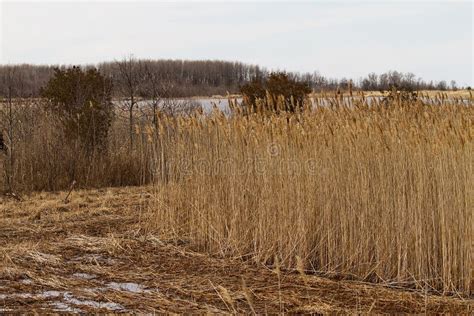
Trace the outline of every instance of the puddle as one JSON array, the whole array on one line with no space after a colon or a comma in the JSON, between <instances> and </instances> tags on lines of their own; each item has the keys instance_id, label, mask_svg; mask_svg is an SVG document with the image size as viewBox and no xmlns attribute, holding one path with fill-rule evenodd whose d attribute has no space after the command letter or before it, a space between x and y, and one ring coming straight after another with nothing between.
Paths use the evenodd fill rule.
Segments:
<instances>
[{"instance_id":1,"label":"puddle","mask_svg":"<svg viewBox=\"0 0 474 316\"><path fill-rule=\"evenodd\" d=\"M73 276L77 278L84 279L88 280L95 279L97 276L93 274L83 273L74 273Z\"/></svg>"},{"instance_id":2,"label":"puddle","mask_svg":"<svg viewBox=\"0 0 474 316\"><path fill-rule=\"evenodd\" d=\"M137 293L150 292L149 290L145 290L143 286L139 284L128 282L130 283L128 283L111 282L107 284L107 287L114 290L122 291L126 291L134 293Z\"/></svg>"}]
</instances>

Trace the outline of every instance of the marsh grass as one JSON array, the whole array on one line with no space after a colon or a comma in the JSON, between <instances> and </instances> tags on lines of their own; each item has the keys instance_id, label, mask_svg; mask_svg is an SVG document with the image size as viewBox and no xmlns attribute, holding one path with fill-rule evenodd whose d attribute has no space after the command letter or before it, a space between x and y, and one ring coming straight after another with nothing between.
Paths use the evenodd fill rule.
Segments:
<instances>
[{"instance_id":1,"label":"marsh grass","mask_svg":"<svg viewBox=\"0 0 474 316\"><path fill-rule=\"evenodd\" d=\"M234 106L232 115L225 115L216 108L209 116L199 112L183 115L158 114L157 124L142 118L136 120L134 146L129 146L127 121L118 114L110 132L106 151L86 152L77 144L68 143L57 124L57 118L42 107L41 100L20 100L15 108L14 170L1 169L2 173L11 172L16 192L67 189L75 180L78 188L150 184L155 184L155 204L149 208L150 217L139 224L147 229L159 231L162 237L189 241L194 248L214 254L237 257L273 266L277 257L280 269L292 269L309 274L314 273L407 287L447 294L471 295L473 290L473 160L472 145L474 108L459 101L446 99L439 96L426 103L396 99L384 106L376 100L369 105L363 94L349 99L322 97L312 101L315 107L306 106L295 114L245 113ZM2 155L0 166L6 166L6 155Z\"/></svg>"},{"instance_id":2,"label":"marsh grass","mask_svg":"<svg viewBox=\"0 0 474 316\"><path fill-rule=\"evenodd\" d=\"M440 101L435 105L395 100L387 106L367 105L361 98L350 100L350 106L337 99L328 100L329 106L308 109L296 114L255 113L247 115L238 114L228 117L216 110L211 116L198 115L178 118L163 117L158 138L161 145L156 151L158 176L166 180L166 184L158 186L154 219L148 224L166 234L189 239L199 250L221 255L236 256L271 265L279 257L284 268L421 289L428 291L469 295L472 291L473 203L472 107Z\"/></svg>"}]
</instances>

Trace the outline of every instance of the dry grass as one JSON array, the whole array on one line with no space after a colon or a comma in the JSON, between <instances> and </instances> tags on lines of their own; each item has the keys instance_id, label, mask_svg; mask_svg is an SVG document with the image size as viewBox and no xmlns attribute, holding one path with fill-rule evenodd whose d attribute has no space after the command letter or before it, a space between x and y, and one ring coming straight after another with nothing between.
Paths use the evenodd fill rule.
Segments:
<instances>
[{"instance_id":1,"label":"dry grass","mask_svg":"<svg viewBox=\"0 0 474 316\"><path fill-rule=\"evenodd\" d=\"M129 145L128 125L124 112L116 108L116 118L110 129L106 151L99 150L87 151L79 143L66 139L60 120L55 113L48 111L44 100L38 99L19 99L14 101L12 130L14 136L12 140L6 139L7 146L14 149L12 157L0 151L0 191L9 190L7 178L11 177L13 192L52 191L67 189L73 181L77 181L77 187L85 188L136 185L152 182L152 174L149 168L150 159L147 155L150 151L143 147L148 145L145 139L137 135L132 149ZM9 128L7 111L1 111L9 105L0 101L0 129L6 135ZM145 125L148 121L143 116L137 119L137 124ZM10 158L14 162L10 166Z\"/></svg>"},{"instance_id":2,"label":"dry grass","mask_svg":"<svg viewBox=\"0 0 474 316\"><path fill-rule=\"evenodd\" d=\"M99 312L158 313L271 313L398 313L402 312L459 313L469 314L474 308L474 300L429 295L346 280L339 281L298 273L271 270L263 266L245 264L242 260L208 256L194 252L185 246L158 238L156 232L144 230L143 222L154 216L149 206L154 205L153 188L147 187L105 189L73 192L69 204L62 201L67 192L35 194L23 197L24 202L0 198L0 313L29 313L70 312L95 313Z\"/></svg>"},{"instance_id":3,"label":"dry grass","mask_svg":"<svg viewBox=\"0 0 474 316\"><path fill-rule=\"evenodd\" d=\"M226 116L218 111L209 116L196 113L190 116L160 116L158 130L144 117L137 119L135 146L128 148L126 121L118 117L111 131L108 151L92 155L66 146L55 119L41 109L41 99L34 104L24 103L15 109L18 116L16 152L13 174L16 191L67 189L74 179L80 187L120 186L130 184L155 184L153 203L146 212L124 213L110 218L96 217L102 221L86 225L91 214L78 212L79 222L72 220L60 228L50 228L61 236L72 234L88 236L98 229L114 230L128 221L135 223L137 232L153 232L165 240L180 241L195 250L220 256L243 259L273 268L278 261L279 270L364 282L415 289L427 293L471 297L473 292L473 154L473 107L461 105L459 101L439 96L432 100L432 105L395 99L392 104L381 106L376 99L368 106L361 95L342 103L340 99L317 99L325 106L293 115L254 114ZM66 218L72 205L40 200L26 217L35 225L16 224L17 209L2 234L11 240L22 241L43 232L35 228L39 222ZM217 281L212 289L232 311L237 306L220 287ZM113 205L92 209L92 215L115 213ZM123 251L123 244L106 240L110 253ZM81 243L99 250L106 246L97 241L84 238ZM51 261L44 250L36 249L32 259ZM251 310L252 298L247 292L246 305ZM9 221L8 208L0 219ZM89 204L88 198L77 206Z\"/></svg>"},{"instance_id":4,"label":"dry grass","mask_svg":"<svg viewBox=\"0 0 474 316\"><path fill-rule=\"evenodd\" d=\"M473 197L472 107L448 104L429 106L418 103L403 104L396 100L391 106L368 106L355 102L352 107L339 106L308 110L297 115L237 115L226 117L217 111L212 117L161 118L160 145L155 155L159 178L169 182L159 187L155 219L149 224L167 234L192 241L200 251L245 258L272 265L275 257L279 257L283 266L290 269L296 268L296 258L301 257L308 272L408 287L443 294L471 295L473 288Z\"/></svg>"}]
</instances>

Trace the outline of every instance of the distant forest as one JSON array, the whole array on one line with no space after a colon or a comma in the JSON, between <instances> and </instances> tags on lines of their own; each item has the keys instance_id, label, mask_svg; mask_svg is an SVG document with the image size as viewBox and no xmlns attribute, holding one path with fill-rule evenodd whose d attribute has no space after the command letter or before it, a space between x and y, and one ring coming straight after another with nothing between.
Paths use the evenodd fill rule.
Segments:
<instances>
[{"instance_id":1,"label":"distant forest","mask_svg":"<svg viewBox=\"0 0 474 316\"><path fill-rule=\"evenodd\" d=\"M96 65L85 65L80 67L87 68L97 67L105 75L114 79L114 97L122 97L130 94L128 90L133 89L135 94L140 97L181 97L223 95L238 93L241 86L250 81L266 78L270 74L270 70L254 65L250 65L239 62L217 61L161 60L139 60L130 58L114 62L106 62ZM69 66L35 65L25 64L21 65L0 65L0 95L5 96L12 92L15 96L30 97L38 97L41 90L52 76L55 68L65 68ZM444 81L437 82L425 81L411 73L403 73L396 71L390 71L382 74L372 73L363 78L352 79L353 88L366 91L377 91L388 90L393 86L406 90L438 90L457 89L456 84L453 80L449 84ZM290 77L299 81L307 83L314 92L344 90L348 89L351 79L345 78L336 79L323 76L317 72L311 73L302 73L288 72Z\"/></svg>"}]
</instances>

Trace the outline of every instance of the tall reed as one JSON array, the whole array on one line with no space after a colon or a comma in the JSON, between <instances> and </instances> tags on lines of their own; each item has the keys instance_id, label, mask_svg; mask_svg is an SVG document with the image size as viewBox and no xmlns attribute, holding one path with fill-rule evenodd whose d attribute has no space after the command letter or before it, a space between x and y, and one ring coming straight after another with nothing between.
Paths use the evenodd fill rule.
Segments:
<instances>
[{"instance_id":1,"label":"tall reed","mask_svg":"<svg viewBox=\"0 0 474 316\"><path fill-rule=\"evenodd\" d=\"M284 267L295 268L299 257L308 270L325 274L349 276L364 280L440 291L444 293L458 292L468 295L473 291L473 164L472 139L473 107L456 104L429 105L418 102L395 100L387 105L368 104L358 99L344 105L341 100L332 99L325 102L328 106L309 108L298 114L257 114L225 116L217 110L210 116L197 115L190 117L161 117L154 157L158 178L165 180L157 187L157 196L152 218L147 225L160 230L164 236L190 240L200 250L223 255L238 256L270 265L276 256Z\"/></svg>"},{"instance_id":2,"label":"tall reed","mask_svg":"<svg viewBox=\"0 0 474 316\"><path fill-rule=\"evenodd\" d=\"M0 173L11 172L16 191L65 189L75 180L81 187L156 184L156 203L150 210L150 220L142 223L148 228L159 230L164 237L186 239L201 250L222 255L236 256L272 265L275 259L283 267L386 283L467 295L473 292L473 195L473 107L464 103L438 98L422 101L405 101L400 98L382 104L368 101L363 95L351 98L318 98L295 114L281 113L244 113L237 108L229 116L216 109L209 116L198 112L188 115L158 114L158 120L136 119L134 147L129 147L127 119L121 119L119 111L109 134L107 150L88 152L65 139L54 113L45 110L40 100L19 100L15 106L14 170L5 169L7 156L0 153Z\"/></svg>"}]
</instances>

